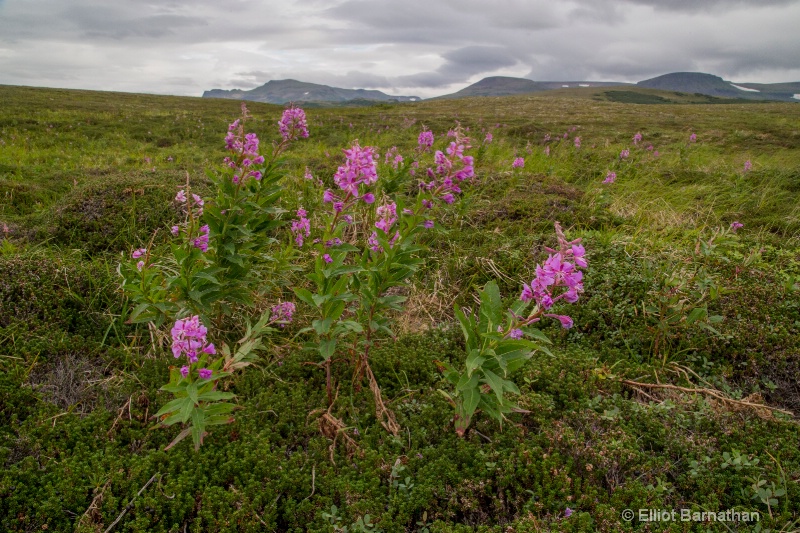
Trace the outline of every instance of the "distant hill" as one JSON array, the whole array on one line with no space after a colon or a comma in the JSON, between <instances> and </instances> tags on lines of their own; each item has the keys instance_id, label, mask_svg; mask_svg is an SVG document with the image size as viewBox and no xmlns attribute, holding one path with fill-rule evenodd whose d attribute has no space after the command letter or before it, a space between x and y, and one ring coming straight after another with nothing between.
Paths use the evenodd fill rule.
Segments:
<instances>
[{"instance_id":1,"label":"distant hill","mask_svg":"<svg viewBox=\"0 0 800 533\"><path fill-rule=\"evenodd\" d=\"M343 103L353 101L363 102L368 101L388 102L393 101L403 102L418 101L422 99L414 96L397 96L389 95L377 90L353 89L346 89L288 79L286 80L272 80L261 86L247 91L238 89L230 90L212 89L203 93L203 98L217 98L243 100L277 104L282 104L290 102L328 102Z\"/></svg>"},{"instance_id":2,"label":"distant hill","mask_svg":"<svg viewBox=\"0 0 800 533\"><path fill-rule=\"evenodd\" d=\"M660 76L639 82L636 86L648 88L689 93L697 93L716 97L755 100L799 101L795 96L800 94L800 82L768 84L738 83L730 82L712 74L692 72L678 72Z\"/></svg>"},{"instance_id":3,"label":"distant hill","mask_svg":"<svg viewBox=\"0 0 800 533\"><path fill-rule=\"evenodd\" d=\"M523 78L496 76L485 78L455 93L437 97L442 99L472 97L477 96L502 96L522 94L565 88L590 87L598 87L628 85L620 82L567 81L535 81Z\"/></svg>"}]
</instances>

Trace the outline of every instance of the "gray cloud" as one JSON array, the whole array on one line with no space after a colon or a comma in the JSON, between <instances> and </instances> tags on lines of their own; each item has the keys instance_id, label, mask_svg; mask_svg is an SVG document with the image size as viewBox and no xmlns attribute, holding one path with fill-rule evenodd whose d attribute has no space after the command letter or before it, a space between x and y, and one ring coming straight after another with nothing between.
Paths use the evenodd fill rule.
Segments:
<instances>
[{"instance_id":1,"label":"gray cloud","mask_svg":"<svg viewBox=\"0 0 800 533\"><path fill-rule=\"evenodd\" d=\"M522 76L537 80L603 80L636 81L673 71L705 71L738 81L789 81L800 78L800 36L794 27L800 18L799 0L492 0L225 0L128 0L121 2L94 0L0 0L0 83L198 95L209 88L254 88L271 79L291 78L349 88L368 88L426 97L455 91L488 75Z\"/></svg>"}]
</instances>

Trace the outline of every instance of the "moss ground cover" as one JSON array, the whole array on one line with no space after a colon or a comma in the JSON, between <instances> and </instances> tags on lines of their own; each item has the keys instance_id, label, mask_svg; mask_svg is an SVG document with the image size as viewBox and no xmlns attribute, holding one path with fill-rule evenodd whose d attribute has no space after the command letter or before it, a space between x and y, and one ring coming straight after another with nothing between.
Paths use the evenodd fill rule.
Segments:
<instances>
[{"instance_id":1,"label":"moss ground cover","mask_svg":"<svg viewBox=\"0 0 800 533\"><path fill-rule=\"evenodd\" d=\"M393 436L376 416L369 389L351 388L349 368L333 363L333 378L340 386L332 414L346 425L335 442L322 432L313 413L327 404L324 373L314 366L297 330L313 318L310 307L299 307L295 322L272 337L258 364L237 375L228 385L241 407L235 422L212 431L198 453L186 442L164 452L176 432L149 429L169 396L160 390L174 362L161 330L129 322L133 306L121 290L117 266L141 246L162 246L180 215L172 200L189 175L193 192L210 190L205 170L221 167L226 127L239 113L238 102L122 94L0 87L0 434L0 530L104 531L124 512L114 531L750 531L753 523L625 521L625 508L758 511L761 530L788 531L800 525L800 427L795 416L800 410L800 107L792 104L654 104L598 101L565 95L489 98L350 108L308 108L309 137L286 154L281 202L287 229L300 206L314 214L354 138L380 151L379 180L391 180L393 167L382 158L393 147L410 161L424 126L440 140L458 123L473 140L476 177L461 199L436 220L447 232L427 234L414 284L402 289L408 304L394 315L398 336L379 340L371 351L372 369L401 430ZM554 220L585 246L589 263L580 301L570 308L574 328L544 322L552 356L539 352L518 371L519 408L503 425L478 412L463 439L454 432L453 409L437 390L448 388L440 364L463 365L464 342L452 308L476 309L476 292L494 279L509 306L552 246ZM280 107L252 103L250 124L265 144L279 140ZM289 271L269 284L285 299L301 278ZM242 327L234 316L227 330L233 342Z\"/></svg>"}]
</instances>

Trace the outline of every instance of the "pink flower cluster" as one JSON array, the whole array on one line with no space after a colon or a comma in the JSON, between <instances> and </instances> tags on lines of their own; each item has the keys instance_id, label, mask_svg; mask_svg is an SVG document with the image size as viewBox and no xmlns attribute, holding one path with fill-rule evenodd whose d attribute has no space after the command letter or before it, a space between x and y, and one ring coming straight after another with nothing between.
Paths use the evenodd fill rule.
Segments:
<instances>
[{"instance_id":1,"label":"pink flower cluster","mask_svg":"<svg viewBox=\"0 0 800 533\"><path fill-rule=\"evenodd\" d=\"M281 120L279 122L279 130L284 141L294 140L300 138L308 138L309 134L305 112L300 108L292 106L288 108L283 112Z\"/></svg>"},{"instance_id":2,"label":"pink flower cluster","mask_svg":"<svg viewBox=\"0 0 800 533\"><path fill-rule=\"evenodd\" d=\"M397 214L397 207L395 202L387 204L383 204L376 209L376 214L379 220L375 223L375 227L381 230L384 234L388 235L391 229L398 219ZM373 231L368 241L371 250L378 252L382 252L383 250L379 243L377 231ZM399 231L396 231L389 243L389 246L392 247L400 237Z\"/></svg>"},{"instance_id":3,"label":"pink flower cluster","mask_svg":"<svg viewBox=\"0 0 800 533\"><path fill-rule=\"evenodd\" d=\"M171 331L172 341L172 350L173 354L176 359L185 354L190 363L197 363L200 353L211 354L216 354L214 343L207 343L207 329L200 321L199 316L196 315L185 319L177 319Z\"/></svg>"},{"instance_id":4,"label":"pink flower cluster","mask_svg":"<svg viewBox=\"0 0 800 533\"><path fill-rule=\"evenodd\" d=\"M524 158L520 157L516 157L518 158L515 158L512 164L512 168L523 168L525 163Z\"/></svg>"},{"instance_id":5,"label":"pink flower cluster","mask_svg":"<svg viewBox=\"0 0 800 533\"><path fill-rule=\"evenodd\" d=\"M551 253L543 264L536 266L536 276L530 284L524 284L520 300L527 302L534 300L539 307L546 311L552 308L555 303L562 299L569 303L574 303L578 301L579 295L583 290L583 273L580 269L584 269L588 267L583 246L579 244L581 239L567 241L561 231L560 226L556 225L556 229L559 240L559 250L547 249ZM550 314L544 314L544 316L558 319L564 328L570 328L574 324L569 316ZM566 289L557 294L555 290L560 288Z\"/></svg>"},{"instance_id":6,"label":"pink flower cluster","mask_svg":"<svg viewBox=\"0 0 800 533\"><path fill-rule=\"evenodd\" d=\"M404 159L402 155L400 155L396 146L393 146L385 155L384 164L390 164L391 162L393 168L397 169Z\"/></svg>"},{"instance_id":7,"label":"pink flower cluster","mask_svg":"<svg viewBox=\"0 0 800 533\"><path fill-rule=\"evenodd\" d=\"M296 305L292 302L281 302L271 307L271 312L270 321L280 323L280 327L284 327L286 323L290 323L296 310Z\"/></svg>"},{"instance_id":8,"label":"pink flower cluster","mask_svg":"<svg viewBox=\"0 0 800 533\"><path fill-rule=\"evenodd\" d=\"M617 177L616 173L614 172L609 171L606 176L602 183L605 184L609 184L614 183Z\"/></svg>"},{"instance_id":9,"label":"pink flower cluster","mask_svg":"<svg viewBox=\"0 0 800 533\"><path fill-rule=\"evenodd\" d=\"M233 157L225 157L224 162L228 167L234 170L233 182L238 184L242 180L248 177L253 177L257 180L262 179L262 173L257 170L251 170L252 166L263 164L265 160L263 156L259 154L259 139L255 133L245 133L242 119L238 119L229 125L225 139L226 149L233 153ZM242 105L243 118L248 117L246 106Z\"/></svg>"},{"instance_id":10,"label":"pink flower cluster","mask_svg":"<svg viewBox=\"0 0 800 533\"><path fill-rule=\"evenodd\" d=\"M298 219L292 222L291 230L295 235L295 241L298 246L302 246L304 242L304 238L310 236L310 221L307 217L307 213L301 206L296 213Z\"/></svg>"},{"instance_id":11,"label":"pink flower cluster","mask_svg":"<svg viewBox=\"0 0 800 533\"><path fill-rule=\"evenodd\" d=\"M638 132L634 135L633 139L633 143L636 145L642 140L642 136L640 132Z\"/></svg>"},{"instance_id":12,"label":"pink flower cluster","mask_svg":"<svg viewBox=\"0 0 800 533\"><path fill-rule=\"evenodd\" d=\"M205 225L199 228L200 235L192 241L192 245L196 248L200 249L203 253L207 252L208 248L209 240L209 234L210 230L208 225Z\"/></svg>"},{"instance_id":13,"label":"pink flower cluster","mask_svg":"<svg viewBox=\"0 0 800 533\"><path fill-rule=\"evenodd\" d=\"M376 151L374 147L367 147L361 148L356 140L350 149L344 151L346 157L345 164L339 167L334 176L334 183L347 194L346 200L351 196L357 198L359 197L359 187L361 184L370 185L377 181L377 169L375 159ZM330 191L326 191L326 197L333 198L333 193Z\"/></svg>"},{"instance_id":14,"label":"pink flower cluster","mask_svg":"<svg viewBox=\"0 0 800 533\"><path fill-rule=\"evenodd\" d=\"M427 183L421 183L420 188L432 192L432 196L448 204L452 204L455 199L455 194L461 193L461 187L457 184L474 176L474 157L464 155L464 151L469 148L469 138L462 136L460 130L454 133L456 141L451 142L446 150L446 154L437 150L434 155L435 169L427 168L427 176L432 180ZM432 208L432 202L424 202L425 208Z\"/></svg>"},{"instance_id":15,"label":"pink flower cluster","mask_svg":"<svg viewBox=\"0 0 800 533\"><path fill-rule=\"evenodd\" d=\"M138 259L147 254L147 248L141 248L136 250L132 254L132 259ZM145 260L140 260L137 264L137 270L141 272L145 265Z\"/></svg>"},{"instance_id":16,"label":"pink flower cluster","mask_svg":"<svg viewBox=\"0 0 800 533\"><path fill-rule=\"evenodd\" d=\"M188 199L184 190L181 190L176 194L175 201L181 204L186 204L186 209L194 209L194 216L197 217L201 216L203 213L204 201L199 195L192 193L192 202L190 203Z\"/></svg>"},{"instance_id":17,"label":"pink flower cluster","mask_svg":"<svg viewBox=\"0 0 800 533\"><path fill-rule=\"evenodd\" d=\"M627 159L630 155L630 150L628 149L623 149L620 154L620 159Z\"/></svg>"},{"instance_id":18,"label":"pink flower cluster","mask_svg":"<svg viewBox=\"0 0 800 533\"><path fill-rule=\"evenodd\" d=\"M418 138L418 146L420 151L428 151L432 146L434 142L434 137L433 132L425 130L421 132Z\"/></svg>"}]
</instances>

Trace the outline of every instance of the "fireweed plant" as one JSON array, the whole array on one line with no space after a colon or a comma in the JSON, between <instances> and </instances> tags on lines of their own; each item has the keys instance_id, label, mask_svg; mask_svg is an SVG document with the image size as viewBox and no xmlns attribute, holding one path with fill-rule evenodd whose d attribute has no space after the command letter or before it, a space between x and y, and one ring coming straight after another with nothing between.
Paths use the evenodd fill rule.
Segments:
<instances>
[{"instance_id":1,"label":"fireweed plant","mask_svg":"<svg viewBox=\"0 0 800 533\"><path fill-rule=\"evenodd\" d=\"M446 378L456 388L453 392L439 391L455 408L455 429L458 435L463 437L475 413L480 409L502 424L507 412L522 411L506 394L520 395L520 390L509 377L538 351L550 354L545 345L550 343L549 339L533 325L545 318L558 320L563 328L568 329L574 325L571 316L552 312L561 303L576 303L583 291L583 270L588 267L581 238L568 242L559 224L555 222L555 230L558 241L558 249L545 248L550 254L546 260L535 268L536 277L529 284L525 284L518 300L504 313L500 292L496 282L489 281L480 293L480 307L476 314L455 306L455 314L461 326L466 346L465 368L459 370L444 362L438 362Z\"/></svg>"},{"instance_id":2,"label":"fireweed plant","mask_svg":"<svg viewBox=\"0 0 800 533\"><path fill-rule=\"evenodd\" d=\"M327 189L322 194L324 208L312 232L304 211L299 211L293 228L297 245L302 246L308 241L315 257L314 271L307 275L312 288L295 288L297 298L315 309L316 319L300 333L311 333L313 338L304 346L319 355L319 366L324 367L329 410L335 400L331 366L335 359L349 363L353 371L353 386L358 391L365 377L375 400L376 415L385 429L396 435L400 430L391 411L384 406L379 387L369 364L370 350L380 335L393 336L390 317L392 312L401 310L405 298L398 289L406 285L422 262L418 254L425 249L419 236L437 227L436 214L441 205L454 203L461 192L461 185L474 177L474 158L464 153L470 148L469 140L458 127L445 151L433 150L433 132L423 131L419 136L416 154L421 158L433 151L433 163L422 172L419 158L407 167L401 167L402 160L397 153L390 150L387 160L395 168L389 188L380 188L377 173L377 150L372 147L361 147L357 141L344 152L346 160L333 177L337 190ZM397 173L404 169L407 183L415 183L410 187L399 187Z\"/></svg>"},{"instance_id":3,"label":"fireweed plant","mask_svg":"<svg viewBox=\"0 0 800 533\"><path fill-rule=\"evenodd\" d=\"M174 321L171 331L173 356L185 364L171 370L169 384L161 389L173 393L175 399L164 406L156 415L164 427L177 423L189 424L168 447L192 434L196 449L201 445L206 426L231 422L234 404L227 402L234 395L216 391L217 381L254 362L258 351L263 349L262 337L275 330L270 325L284 325L292 320L294 303L278 302L262 315L254 327L249 326L236 351L223 344L219 354L214 344L209 342L207 325L214 324L221 329L223 317L232 315L235 309L254 308L256 297L270 290L279 259L273 255L286 253L272 233L282 224L278 217L282 210L276 206L282 192L281 154L297 139L309 137L305 116L301 109L292 107L284 112L279 124L282 140L274 144L269 159L260 153L259 140L255 133L244 133L249 114L242 104L242 117L230 124L224 141L229 154L224 160L224 172L207 174L217 192L213 199L204 199L190 190L189 180L174 200L184 214L184 222L171 228L173 240L167 251L155 251L153 243L132 253L132 262L121 262L122 289L135 306L129 318L132 323L148 323L153 329Z\"/></svg>"}]
</instances>

